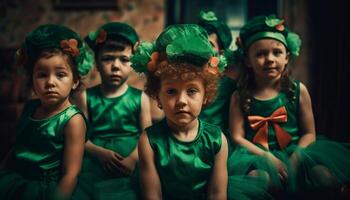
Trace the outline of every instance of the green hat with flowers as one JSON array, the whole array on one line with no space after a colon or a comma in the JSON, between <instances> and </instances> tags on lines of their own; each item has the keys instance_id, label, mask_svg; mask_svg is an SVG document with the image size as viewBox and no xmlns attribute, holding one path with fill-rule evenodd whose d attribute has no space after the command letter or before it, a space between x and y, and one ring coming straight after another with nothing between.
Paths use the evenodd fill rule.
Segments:
<instances>
[{"instance_id":1,"label":"green hat with flowers","mask_svg":"<svg viewBox=\"0 0 350 200\"><path fill-rule=\"evenodd\" d=\"M246 51L252 43L258 40L266 38L274 39L279 41L284 44L290 53L294 56L298 56L300 51L301 41L299 37L296 33L291 32L284 24L284 20L278 18L274 15L270 15L268 16L258 16L249 21L247 24L243 26L240 32L239 36L236 41L236 44L240 50Z\"/></svg>"},{"instance_id":2,"label":"green hat with flowers","mask_svg":"<svg viewBox=\"0 0 350 200\"><path fill-rule=\"evenodd\" d=\"M125 23L119 22L111 22L103 25L95 31L90 32L87 37L86 40L89 45L92 49L96 49L97 46L104 43L106 40L110 40L110 39L122 37L123 38L127 41L133 46L139 41L139 37L135 30L129 25Z\"/></svg>"},{"instance_id":3,"label":"green hat with flowers","mask_svg":"<svg viewBox=\"0 0 350 200\"><path fill-rule=\"evenodd\" d=\"M35 59L43 50L56 48L61 50L65 53L70 55L73 59L78 69L79 75L83 76L89 72L93 65L93 53L83 41L77 33L67 27L61 25L51 24L45 24L38 27L34 30L28 34L22 47L17 51L16 55L18 63L25 63L29 59Z\"/></svg>"},{"instance_id":4,"label":"green hat with flowers","mask_svg":"<svg viewBox=\"0 0 350 200\"><path fill-rule=\"evenodd\" d=\"M199 15L199 20L198 24L204 28L208 33L208 34L215 33L217 34L219 41L224 49L226 49L230 47L232 41L232 37L230 29L226 24L220 21L219 21L214 12L210 11L207 12L201 11Z\"/></svg>"},{"instance_id":5,"label":"green hat with flowers","mask_svg":"<svg viewBox=\"0 0 350 200\"><path fill-rule=\"evenodd\" d=\"M226 61L224 57L218 57L214 51L208 40L208 36L205 30L197 24L178 24L169 26L159 35L155 42L152 43L146 42L141 43L134 54L131 58L132 66L137 72L146 72L153 71L156 63L160 56L165 55L169 62L187 62L201 67L207 63L211 66L219 67L217 69L223 70L226 65Z\"/></svg>"}]
</instances>

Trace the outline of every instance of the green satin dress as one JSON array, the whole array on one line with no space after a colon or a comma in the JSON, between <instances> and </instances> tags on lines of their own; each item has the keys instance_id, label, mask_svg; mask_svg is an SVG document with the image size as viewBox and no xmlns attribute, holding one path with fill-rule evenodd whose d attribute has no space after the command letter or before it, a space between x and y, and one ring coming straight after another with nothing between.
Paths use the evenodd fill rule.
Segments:
<instances>
[{"instance_id":1,"label":"green satin dress","mask_svg":"<svg viewBox=\"0 0 350 200\"><path fill-rule=\"evenodd\" d=\"M161 181L163 199L206 199L206 191L214 163L215 156L220 150L222 142L221 137L221 131L219 127L207 123L203 121L199 120L199 127L197 136L193 141L187 142L180 141L173 136L169 127L167 124L166 119L163 120L146 129L150 144L154 152L155 157L154 161Z\"/></svg>"},{"instance_id":2,"label":"green satin dress","mask_svg":"<svg viewBox=\"0 0 350 200\"><path fill-rule=\"evenodd\" d=\"M88 109L90 126L89 137L90 141L96 145L108 149L112 150L120 154L121 156L126 157L135 149L140 135L142 131L140 124L141 100L142 91L129 86L125 93L118 97L112 98L108 98L103 95L101 91L100 85L99 85L87 90L87 105ZM86 183L91 182L87 185L94 185L94 188L87 187L88 192L94 191L90 194L99 199L105 199L123 197L127 196L128 199L137 199L136 195L138 192L138 178L136 173L131 177L116 177L104 171L98 159L86 153L83 164L83 169L80 177Z\"/></svg>"},{"instance_id":3,"label":"green satin dress","mask_svg":"<svg viewBox=\"0 0 350 200\"><path fill-rule=\"evenodd\" d=\"M268 173L274 187L279 188L288 192L297 192L321 186L320 183L315 182L315 179L311 179L312 175L315 166L319 165L326 166L340 182L346 182L350 180L350 159L350 151L344 146L333 141L317 138L317 140L305 148L298 147L298 143L302 135L299 122L299 114L300 82L294 82L295 88L294 98L288 98L284 92L280 92L276 97L268 100L259 100L254 98L250 106L250 113L245 114L244 120L245 135L247 139L261 148L272 153L284 163L287 169L288 177L285 182L280 180L276 167L264 156L259 156L251 154L248 150L243 147L239 147L234 151L229 159L229 175L246 175L252 170L262 170ZM289 159L294 152L297 155L299 164L295 171ZM262 136L265 122L267 126L267 133L265 136L267 143L262 142L258 136Z\"/></svg>"},{"instance_id":4,"label":"green satin dress","mask_svg":"<svg viewBox=\"0 0 350 200\"><path fill-rule=\"evenodd\" d=\"M202 120L215 125L220 126L224 134L227 135L229 126L228 119L229 119L230 101L231 97L233 93L236 89L237 84L236 81L226 76L225 76L219 80L219 85L217 95L214 101L210 104L203 108L200 114L199 118Z\"/></svg>"},{"instance_id":5,"label":"green satin dress","mask_svg":"<svg viewBox=\"0 0 350 200\"><path fill-rule=\"evenodd\" d=\"M75 114L84 115L73 105L67 108L63 111L47 119L37 120L32 118L35 111L40 104L40 100L30 100L24 107L21 117L18 124L16 135L16 139L13 163L11 163L11 168L0 171L0 199L4 200L7 199L53 199L57 184L61 177L62 161L65 140L63 132L67 123ZM81 195L77 185L74 197L77 199L88 197Z\"/></svg>"}]
</instances>

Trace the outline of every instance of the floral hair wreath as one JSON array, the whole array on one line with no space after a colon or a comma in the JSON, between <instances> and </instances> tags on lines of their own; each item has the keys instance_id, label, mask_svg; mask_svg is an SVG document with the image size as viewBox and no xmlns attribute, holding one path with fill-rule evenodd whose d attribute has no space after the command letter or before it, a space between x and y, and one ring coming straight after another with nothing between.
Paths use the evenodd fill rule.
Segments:
<instances>
[{"instance_id":1,"label":"floral hair wreath","mask_svg":"<svg viewBox=\"0 0 350 200\"><path fill-rule=\"evenodd\" d=\"M283 42L293 57L299 56L299 53L301 45L301 40L299 35L287 29L284 24L284 20L276 18L275 15L271 15L264 17L260 16L253 19L244 26L241 31L239 36L236 39L235 45L236 43L237 48L231 56L233 56L232 60L236 63L242 62L244 56L244 52L248 47L246 43L250 36L247 38L244 37L244 35L249 34L253 31L258 30L258 33L275 32L283 34L285 42L281 41ZM262 36L256 38L262 38L267 37L262 33ZM276 38L274 39L280 40L280 38ZM269 37L274 38L274 35ZM242 41L242 39L245 40L246 41Z\"/></svg>"},{"instance_id":2,"label":"floral hair wreath","mask_svg":"<svg viewBox=\"0 0 350 200\"><path fill-rule=\"evenodd\" d=\"M165 56L169 57L169 55L164 54L156 50L155 44L150 42L142 42L138 47L136 50L135 54L131 57L132 66L136 72L140 73L144 73L155 72L157 69L157 62L163 58ZM215 68L219 70L210 70L210 72L213 72L218 73L224 71L225 68L227 64L227 60L226 60L225 56L222 55L218 57L216 56L212 56L208 61L208 67L215 69Z\"/></svg>"}]
</instances>

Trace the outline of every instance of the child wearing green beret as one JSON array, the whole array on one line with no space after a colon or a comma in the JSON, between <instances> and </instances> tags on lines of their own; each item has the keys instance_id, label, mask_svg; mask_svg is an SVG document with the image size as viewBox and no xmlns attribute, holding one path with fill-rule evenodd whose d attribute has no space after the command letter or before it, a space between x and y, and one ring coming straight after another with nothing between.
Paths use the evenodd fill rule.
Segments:
<instances>
[{"instance_id":1,"label":"child wearing green beret","mask_svg":"<svg viewBox=\"0 0 350 200\"><path fill-rule=\"evenodd\" d=\"M216 85L219 77L219 70L222 64L220 60L214 56L214 52L207 38L207 34L204 29L197 25L192 24L171 25L162 32L154 43L142 43L132 58L132 67L138 72L145 72L147 79L145 92L157 101L159 107L165 112L165 118L145 130L140 139L139 144L140 168L140 177L142 196L145 199L226 199L227 175L226 163L227 159L227 142L219 127L207 123L199 119L198 116L203 106L211 102L217 89Z\"/></svg>"},{"instance_id":2,"label":"child wearing green beret","mask_svg":"<svg viewBox=\"0 0 350 200\"><path fill-rule=\"evenodd\" d=\"M241 64L240 77L238 84L238 89L232 96L230 112L230 126L231 138L238 146L229 159L229 171L236 175L245 175L263 177L268 178L271 191L285 191L290 194L318 188L339 188L346 182L350 181L350 162L349 158L350 152L343 146L335 142L324 140L316 140L316 135L310 95L305 85L291 77L288 63L291 58L299 55L301 41L298 35L287 29L283 20L272 15L268 16L258 16L249 21L241 30L237 43L239 47L235 54L237 60ZM320 192L330 190L319 190Z\"/></svg>"},{"instance_id":3,"label":"child wearing green beret","mask_svg":"<svg viewBox=\"0 0 350 200\"><path fill-rule=\"evenodd\" d=\"M59 25L48 24L40 26L28 34L22 47L17 52L17 59L18 65L23 66L27 72L29 82L37 98L29 101L25 104L17 127L15 144L12 159L9 159L5 168L0 170L0 199L69 199L73 197L77 199L87 199L87 196L79 196L80 192L77 186L78 176L82 163L87 126L83 113L75 106L70 103L69 96L79 86L79 77L87 73L90 69L89 64L92 58L92 53L87 51L86 46L78 35L70 29Z\"/></svg>"},{"instance_id":4,"label":"child wearing green beret","mask_svg":"<svg viewBox=\"0 0 350 200\"><path fill-rule=\"evenodd\" d=\"M129 199L137 198L138 185L135 170L137 165L138 159L137 143L140 135L145 128L151 125L149 98L144 92L128 85L126 81L132 71L130 57L133 53L139 39L137 34L133 28L126 23L112 22L103 25L94 32L90 33L87 39L89 46L94 50L97 70L99 71L101 79L101 84L86 90L81 96L78 105L86 115L91 126L91 130L89 133L89 139L86 144L85 149L86 154L81 175L82 179L92 182L94 186L93 195L98 199L105 199L109 196L117 199L122 197Z\"/></svg>"},{"instance_id":5,"label":"child wearing green beret","mask_svg":"<svg viewBox=\"0 0 350 200\"><path fill-rule=\"evenodd\" d=\"M218 90L217 95L213 102L202 110L199 117L203 120L216 125L220 126L223 132L228 136L228 124L230 100L232 94L236 89L236 82L237 74L235 68L228 63L229 65L222 74L219 80L218 86ZM226 55L230 52L229 48L232 41L232 37L231 32L228 26L217 18L214 12L210 11L206 12L202 11L201 10L198 24L206 30L208 34L208 39L210 43L213 47L214 51L221 55L225 54L225 57L228 59Z\"/></svg>"}]
</instances>

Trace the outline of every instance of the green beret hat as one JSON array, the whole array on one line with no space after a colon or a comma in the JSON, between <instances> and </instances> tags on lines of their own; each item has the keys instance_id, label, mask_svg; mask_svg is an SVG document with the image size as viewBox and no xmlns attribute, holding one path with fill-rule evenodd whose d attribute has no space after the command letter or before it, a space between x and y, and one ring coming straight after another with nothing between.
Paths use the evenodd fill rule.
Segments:
<instances>
[{"instance_id":1,"label":"green beret hat","mask_svg":"<svg viewBox=\"0 0 350 200\"><path fill-rule=\"evenodd\" d=\"M120 37L124 38L127 41L133 46L139 41L139 37L135 30L129 25L125 23L117 22L111 22L103 25L95 31L90 32L86 40L89 45L92 49L96 49L96 45L103 43L107 40Z\"/></svg>"},{"instance_id":2,"label":"green beret hat","mask_svg":"<svg viewBox=\"0 0 350 200\"><path fill-rule=\"evenodd\" d=\"M204 28L208 33L208 34L215 33L217 34L220 43L224 49L226 49L230 47L232 41L232 37L230 29L226 24L218 20L218 19L215 15L215 13L211 11L207 12L201 11L199 16L199 20L198 24Z\"/></svg>"},{"instance_id":3,"label":"green beret hat","mask_svg":"<svg viewBox=\"0 0 350 200\"><path fill-rule=\"evenodd\" d=\"M26 38L22 48L17 52L17 58L19 59L24 57L24 56L30 59L36 59L42 50L57 48L70 55L71 55L78 69L79 75L86 75L90 70L93 65L93 53L82 40L77 33L67 27L61 25L49 24L45 24L38 27L34 30L28 34Z\"/></svg>"},{"instance_id":4,"label":"green beret hat","mask_svg":"<svg viewBox=\"0 0 350 200\"><path fill-rule=\"evenodd\" d=\"M178 24L169 26L160 34L154 43L144 42L137 48L135 54L131 57L132 67L138 72L148 72L147 65L152 59L152 54L155 52L164 52L170 62L174 62L178 61L191 63L198 66L202 66L206 63L208 63L211 58L217 56L208 40L208 36L206 32L203 28L198 25L194 24ZM224 68L226 65L224 57L221 57L216 60L220 70Z\"/></svg>"},{"instance_id":5,"label":"green beret hat","mask_svg":"<svg viewBox=\"0 0 350 200\"><path fill-rule=\"evenodd\" d=\"M288 29L284 24L284 20L278 19L274 14L269 16L258 16L249 21L244 25L240 31L239 37L236 42L237 46L243 50L247 50L252 43L258 40L266 38L274 39L279 41L285 45L287 49L291 52L292 56L293 55L298 57L301 44L301 40L297 34L290 31Z\"/></svg>"}]
</instances>

